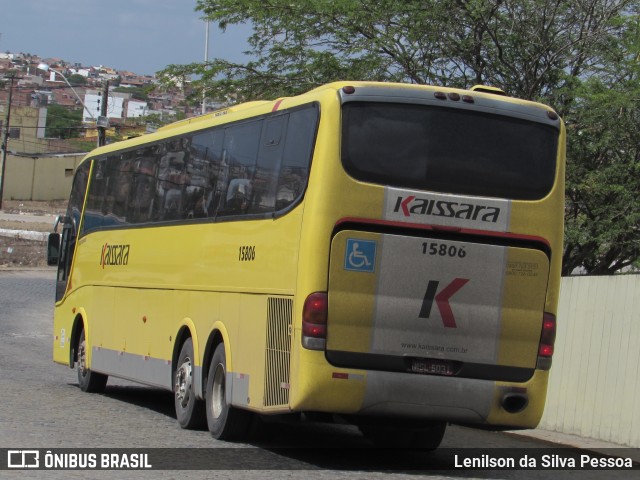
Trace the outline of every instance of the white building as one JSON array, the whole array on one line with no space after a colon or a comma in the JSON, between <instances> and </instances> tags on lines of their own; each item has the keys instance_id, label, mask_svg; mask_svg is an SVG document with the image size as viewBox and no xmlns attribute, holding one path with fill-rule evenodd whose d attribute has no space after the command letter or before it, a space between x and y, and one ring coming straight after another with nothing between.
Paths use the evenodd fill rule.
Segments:
<instances>
[{"instance_id":1,"label":"white building","mask_svg":"<svg viewBox=\"0 0 640 480\"><path fill-rule=\"evenodd\" d=\"M89 92L85 95L84 100L85 108L83 118L85 122L95 121L101 114L101 108L102 94L94 92ZM106 116L109 118L118 119L124 118L124 98L116 96L109 95L107 103L107 112Z\"/></svg>"},{"instance_id":2,"label":"white building","mask_svg":"<svg viewBox=\"0 0 640 480\"><path fill-rule=\"evenodd\" d=\"M137 118L142 117L148 114L149 112L148 104L145 102L133 100L129 100L127 106L126 118Z\"/></svg>"},{"instance_id":3,"label":"white building","mask_svg":"<svg viewBox=\"0 0 640 480\"><path fill-rule=\"evenodd\" d=\"M91 74L91 71L92 70L83 68L77 69L73 69L73 68L69 70L74 74L80 75L88 79Z\"/></svg>"}]
</instances>

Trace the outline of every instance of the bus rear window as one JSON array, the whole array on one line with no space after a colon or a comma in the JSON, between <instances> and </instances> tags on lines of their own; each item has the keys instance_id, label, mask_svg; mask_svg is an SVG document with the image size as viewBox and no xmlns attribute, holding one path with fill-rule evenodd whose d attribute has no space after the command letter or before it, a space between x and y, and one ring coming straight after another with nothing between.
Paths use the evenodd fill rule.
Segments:
<instances>
[{"instance_id":1,"label":"bus rear window","mask_svg":"<svg viewBox=\"0 0 640 480\"><path fill-rule=\"evenodd\" d=\"M541 199L549 193L554 184L558 138L558 129L543 124L505 116L489 114L460 109L388 103L350 102L343 105L342 162L347 173L358 180L396 187L447 193L525 200Z\"/></svg>"}]
</instances>

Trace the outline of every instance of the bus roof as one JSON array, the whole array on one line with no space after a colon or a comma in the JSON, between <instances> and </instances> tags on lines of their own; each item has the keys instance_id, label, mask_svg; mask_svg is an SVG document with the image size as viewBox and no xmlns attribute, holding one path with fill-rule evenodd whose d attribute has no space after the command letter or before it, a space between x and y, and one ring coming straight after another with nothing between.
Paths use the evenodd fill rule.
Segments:
<instances>
[{"instance_id":1,"label":"bus roof","mask_svg":"<svg viewBox=\"0 0 640 480\"><path fill-rule=\"evenodd\" d=\"M248 109L269 103L272 101L250 101L225 108L206 114L181 120L158 128L157 131L164 131L177 128L188 125L209 120L229 113L233 113Z\"/></svg>"},{"instance_id":2,"label":"bus roof","mask_svg":"<svg viewBox=\"0 0 640 480\"><path fill-rule=\"evenodd\" d=\"M351 87L355 89L364 88L376 88L382 91L398 89L407 90L417 90L450 93L457 93L461 95L466 92L475 96L495 99L501 91L492 87L476 86L469 90L447 87L400 83L364 81L350 81L338 81L322 85L294 97L286 97L277 99L246 102L218 110L207 114L178 121L159 128L156 133L148 134L101 147L90 153L88 157L143 145L155 139L169 135L173 132L178 135L191 129L206 128L206 124L222 117L256 108L264 111L265 106L272 105L274 111L280 108L281 104L290 100L298 99L303 102L305 98L317 96L324 92L330 91L337 92L342 89ZM553 113L553 109L545 105L508 96L501 96L502 101L520 105L535 105Z\"/></svg>"}]
</instances>

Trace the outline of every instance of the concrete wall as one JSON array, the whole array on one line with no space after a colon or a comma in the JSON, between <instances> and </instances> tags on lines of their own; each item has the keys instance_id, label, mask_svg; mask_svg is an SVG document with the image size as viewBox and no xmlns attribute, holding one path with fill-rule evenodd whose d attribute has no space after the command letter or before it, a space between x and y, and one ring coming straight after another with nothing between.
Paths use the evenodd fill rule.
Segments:
<instances>
[{"instance_id":1,"label":"concrete wall","mask_svg":"<svg viewBox=\"0 0 640 480\"><path fill-rule=\"evenodd\" d=\"M75 169L85 154L74 156L29 158L31 157L19 157L8 154L5 176L3 200L56 200L67 199L70 193Z\"/></svg>"},{"instance_id":2,"label":"concrete wall","mask_svg":"<svg viewBox=\"0 0 640 480\"><path fill-rule=\"evenodd\" d=\"M640 275L622 275L609 277L574 277L562 278L556 345L545 412L539 428L603 440L634 447L640 447Z\"/></svg>"}]
</instances>

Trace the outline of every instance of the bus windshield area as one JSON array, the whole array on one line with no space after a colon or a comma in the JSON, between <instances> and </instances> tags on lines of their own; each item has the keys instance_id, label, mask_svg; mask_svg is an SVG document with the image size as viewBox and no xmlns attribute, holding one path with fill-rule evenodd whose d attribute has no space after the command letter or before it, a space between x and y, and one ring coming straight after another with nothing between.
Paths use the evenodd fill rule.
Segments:
<instances>
[{"instance_id":1,"label":"bus windshield area","mask_svg":"<svg viewBox=\"0 0 640 480\"><path fill-rule=\"evenodd\" d=\"M554 183L559 132L556 128L538 122L470 110L395 103L371 102L350 102L343 105L342 161L347 173L358 180L397 187L447 193L524 200L537 200L545 197L551 190Z\"/></svg>"}]
</instances>

